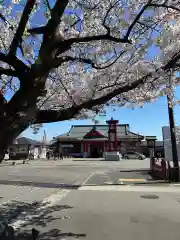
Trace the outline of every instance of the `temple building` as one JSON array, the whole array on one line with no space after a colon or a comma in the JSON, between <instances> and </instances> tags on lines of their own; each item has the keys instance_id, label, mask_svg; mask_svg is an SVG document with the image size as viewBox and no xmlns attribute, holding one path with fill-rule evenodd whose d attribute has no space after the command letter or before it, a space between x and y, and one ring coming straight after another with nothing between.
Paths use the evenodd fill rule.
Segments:
<instances>
[{"instance_id":1,"label":"temple building","mask_svg":"<svg viewBox=\"0 0 180 240\"><path fill-rule=\"evenodd\" d=\"M141 152L141 142L145 137L136 133L130 131L129 124L118 124L118 120L111 119L105 122L108 124L100 125L72 125L70 131L62 135L55 137L53 141L54 148L58 148L60 152L62 152L64 156L79 157L86 157L97 158L103 156L103 152L114 151L118 151L122 152L131 151Z\"/></svg>"}]
</instances>

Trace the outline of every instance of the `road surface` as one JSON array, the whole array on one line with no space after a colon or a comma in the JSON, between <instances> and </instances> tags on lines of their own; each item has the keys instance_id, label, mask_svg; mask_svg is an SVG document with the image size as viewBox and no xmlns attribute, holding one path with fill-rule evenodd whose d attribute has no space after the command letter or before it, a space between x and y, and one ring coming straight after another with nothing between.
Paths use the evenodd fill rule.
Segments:
<instances>
[{"instance_id":1,"label":"road surface","mask_svg":"<svg viewBox=\"0 0 180 240\"><path fill-rule=\"evenodd\" d=\"M12 184L16 185L20 183L24 185L39 186L54 187L58 187L61 185L76 185L78 186L83 184L92 185L117 184L121 184L125 182L147 182L152 180L148 173L149 164L149 160L128 160L116 162L96 161L78 161L64 160L62 161L30 161L29 164L19 164L23 161L18 161L17 165L13 166L8 163L0 164L0 184Z\"/></svg>"},{"instance_id":2,"label":"road surface","mask_svg":"<svg viewBox=\"0 0 180 240\"><path fill-rule=\"evenodd\" d=\"M156 184L132 185L132 179L145 179L149 176L144 173L148 165L148 161L138 162L133 161L125 162L88 162L84 163L68 161L56 162L50 163L36 162L23 165L9 166L4 166L0 167L0 213L1 219L6 219L15 229L21 240L27 235L33 226L40 231L40 240L70 240L74 239L97 240L101 239L106 240L126 239L127 240L150 240L153 238L160 240L175 240L179 239L180 235L179 227L180 217L179 211L180 207L180 186L177 184ZM112 181L117 181L127 178L127 185L112 185ZM57 185L64 182L65 183L80 185L75 188ZM43 180L48 185L43 185Z\"/></svg>"}]
</instances>

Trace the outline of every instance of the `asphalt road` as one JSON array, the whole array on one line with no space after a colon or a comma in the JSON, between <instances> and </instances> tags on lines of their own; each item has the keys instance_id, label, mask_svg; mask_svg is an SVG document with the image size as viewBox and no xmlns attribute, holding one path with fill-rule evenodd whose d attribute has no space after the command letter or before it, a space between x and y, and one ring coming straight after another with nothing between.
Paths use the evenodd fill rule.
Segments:
<instances>
[{"instance_id":1,"label":"asphalt road","mask_svg":"<svg viewBox=\"0 0 180 240\"><path fill-rule=\"evenodd\" d=\"M96 186L86 186L82 187L77 190L72 190L52 189L46 194L47 196L43 199L44 190L38 189L24 189L24 195L22 187L16 187L16 192L20 191L22 195L17 199L9 200L9 202L3 202L0 208L0 215L5 217L12 226L16 229L16 233L21 237L17 240L25 239L24 236L29 236L30 229L33 227L40 231L40 240L69 240L76 239L97 240L101 239L108 240L124 239L129 240L140 240L138 239L149 240L155 239L162 240L177 240L180 236L179 226L180 218L179 212L180 202L180 188L172 186L160 187L153 187L147 186L106 186L102 187Z\"/></svg>"},{"instance_id":2,"label":"asphalt road","mask_svg":"<svg viewBox=\"0 0 180 240\"><path fill-rule=\"evenodd\" d=\"M32 161L27 164L20 164L23 162L19 160L15 166L5 164L0 166L0 184L21 184L25 185L38 186L43 184L44 187L59 187L59 185L93 185L114 184L133 183L144 182L148 182L152 180L148 173L149 164L149 160L128 160L116 162L94 161L78 161L65 160L61 161Z\"/></svg>"},{"instance_id":3,"label":"asphalt road","mask_svg":"<svg viewBox=\"0 0 180 240\"><path fill-rule=\"evenodd\" d=\"M141 179L142 182L149 179L149 175L145 173L149 165L149 161L97 162L99 161L77 162L67 161L55 162L32 162L23 165L21 164L13 166L1 165L0 170L0 220L4 219L15 228L20 240L29 235L30 228L34 227L40 231L40 240L71 240L76 239L97 240L101 239L108 240L126 239L127 240L150 240L153 238L160 240L177 240L180 236L179 226L180 218L179 212L180 204L180 189L179 185L166 184L144 185L131 185L133 181ZM73 184L80 184L81 186L77 188L62 187L60 183ZM122 179L126 179L128 185L121 186ZM120 182L120 185L112 185L112 182Z\"/></svg>"}]
</instances>

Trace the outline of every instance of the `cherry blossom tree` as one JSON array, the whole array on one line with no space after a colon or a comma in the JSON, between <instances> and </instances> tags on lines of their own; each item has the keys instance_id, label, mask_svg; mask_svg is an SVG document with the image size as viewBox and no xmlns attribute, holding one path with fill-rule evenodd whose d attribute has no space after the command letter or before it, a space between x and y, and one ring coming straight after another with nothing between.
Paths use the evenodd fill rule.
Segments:
<instances>
[{"instance_id":1,"label":"cherry blossom tree","mask_svg":"<svg viewBox=\"0 0 180 240\"><path fill-rule=\"evenodd\" d=\"M180 55L180 5L179 1L159 0L57 0L19 0L1 1L0 10L0 82L1 86L0 103L0 159L3 158L4 151L19 134L32 124L40 124L66 120L74 118L84 118L92 116L94 112L102 111L108 105L122 106L127 105L140 105L153 100L162 95L167 94L168 88L168 72L170 68L178 72ZM173 86L177 85L179 80L173 75Z\"/></svg>"}]
</instances>

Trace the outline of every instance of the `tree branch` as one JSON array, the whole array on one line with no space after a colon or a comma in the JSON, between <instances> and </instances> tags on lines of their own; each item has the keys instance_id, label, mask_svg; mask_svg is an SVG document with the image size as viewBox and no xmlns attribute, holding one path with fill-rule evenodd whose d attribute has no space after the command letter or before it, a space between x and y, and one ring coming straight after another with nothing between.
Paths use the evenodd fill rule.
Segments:
<instances>
[{"instance_id":1,"label":"tree branch","mask_svg":"<svg viewBox=\"0 0 180 240\"><path fill-rule=\"evenodd\" d=\"M13 75L11 76L17 76L19 79L21 85L27 82L25 80L26 78L26 76L29 71L30 70L28 66L26 65L21 61L14 55L10 56L11 55L5 55L4 53L0 52L0 61L1 61L9 65L15 69L15 71L11 70L13 71Z\"/></svg>"},{"instance_id":2,"label":"tree branch","mask_svg":"<svg viewBox=\"0 0 180 240\"><path fill-rule=\"evenodd\" d=\"M79 105L73 106L66 109L60 110L59 111L53 110L37 110L36 120L35 123L49 123L53 122L62 121L70 119L74 117L83 109L92 109L92 107L103 104L106 102L107 102L117 95L127 92L134 89L144 82L146 78L145 77L141 77L143 78L139 79L130 85L128 84L122 87L116 89L112 92L111 92L106 95L96 99L90 100L87 101Z\"/></svg>"},{"instance_id":3,"label":"tree branch","mask_svg":"<svg viewBox=\"0 0 180 240\"><path fill-rule=\"evenodd\" d=\"M54 50L55 48L53 43L60 39L60 34L58 34L58 27L61 21L61 18L67 5L69 1L70 0L57 0L51 12L51 18L48 22L46 26L45 31L43 35L43 39L39 53L39 57L44 64L45 65L49 65L49 59L50 61L55 57L55 53Z\"/></svg>"},{"instance_id":4,"label":"tree branch","mask_svg":"<svg viewBox=\"0 0 180 240\"><path fill-rule=\"evenodd\" d=\"M38 34L44 34L45 30L46 30L46 26L42 26L40 27L32 28L27 30L27 32L33 35Z\"/></svg>"},{"instance_id":5,"label":"tree branch","mask_svg":"<svg viewBox=\"0 0 180 240\"><path fill-rule=\"evenodd\" d=\"M58 26L61 21L61 18L67 5L69 1L70 0L57 0L51 12L51 18L48 22L46 26L43 38L43 40L42 47L47 40L51 40L53 36L54 38L56 34L55 35ZM54 33L54 36L53 35Z\"/></svg>"},{"instance_id":6,"label":"tree branch","mask_svg":"<svg viewBox=\"0 0 180 240\"><path fill-rule=\"evenodd\" d=\"M27 23L30 15L33 9L34 5L36 1L37 0L28 0L26 3L26 5L22 14L20 22L16 32L10 46L9 55L15 55L18 47L21 43L22 41L22 37Z\"/></svg>"},{"instance_id":7,"label":"tree branch","mask_svg":"<svg viewBox=\"0 0 180 240\"><path fill-rule=\"evenodd\" d=\"M50 12L50 14L52 10L50 4L48 0L44 0L45 2L45 4Z\"/></svg>"},{"instance_id":8,"label":"tree branch","mask_svg":"<svg viewBox=\"0 0 180 240\"><path fill-rule=\"evenodd\" d=\"M169 5L169 6L164 3L162 4L157 4L153 3L155 4L151 3L153 4L149 4L149 6L156 7L160 7L169 8L180 12L180 8L174 7L176 6Z\"/></svg>"},{"instance_id":9,"label":"tree branch","mask_svg":"<svg viewBox=\"0 0 180 240\"><path fill-rule=\"evenodd\" d=\"M131 44L132 42L126 38L117 38L112 36L107 33L108 34L97 35L93 36L89 36L78 38L71 38L66 40L65 39L63 44L65 44L69 46L73 44L74 43L80 43L92 41L105 40L109 40L113 42L122 43L129 43ZM60 47L62 43L60 42L58 42L56 46L59 47Z\"/></svg>"},{"instance_id":10,"label":"tree branch","mask_svg":"<svg viewBox=\"0 0 180 240\"><path fill-rule=\"evenodd\" d=\"M166 71L175 67L176 67L178 60L180 60L180 51L176 53L175 53L173 57L170 59L172 60L168 60L170 61L166 63L165 66L162 67L163 70Z\"/></svg>"},{"instance_id":11,"label":"tree branch","mask_svg":"<svg viewBox=\"0 0 180 240\"><path fill-rule=\"evenodd\" d=\"M125 36L125 39L129 39L129 37L133 28L137 22L141 17L144 12L149 6L149 5L152 0L149 0L147 4L143 6L141 10L137 15L134 20L129 27Z\"/></svg>"},{"instance_id":12,"label":"tree branch","mask_svg":"<svg viewBox=\"0 0 180 240\"><path fill-rule=\"evenodd\" d=\"M110 6L108 10L107 11L102 24L109 34L110 34L110 30L109 26L106 25L106 22L108 15L112 9L119 1L120 0L118 0L113 4L110 3Z\"/></svg>"},{"instance_id":13,"label":"tree branch","mask_svg":"<svg viewBox=\"0 0 180 240\"><path fill-rule=\"evenodd\" d=\"M59 67L62 63L70 61L74 62L77 61L87 64L91 65L93 69L94 68L100 70L107 68L113 65L126 51L122 51L120 54L116 54L118 55L115 60L108 64L108 65L101 67L103 66L99 66L95 64L92 60L84 58L79 58L68 56L64 56L60 58L58 58L52 61L52 67L55 68Z\"/></svg>"},{"instance_id":14,"label":"tree branch","mask_svg":"<svg viewBox=\"0 0 180 240\"><path fill-rule=\"evenodd\" d=\"M37 114L36 123L48 123L53 122L62 121L70 119L74 117L83 109L92 109L92 107L104 104L110 100L114 97L123 93L127 92L136 88L145 82L148 78L152 77L152 73L150 73L130 84L132 85L127 84L123 86L121 86L113 91L99 98L91 100L89 100L79 105L73 106L66 109L60 110L37 110ZM180 59L180 52L179 52L173 56L171 60L162 67L163 71L167 71L175 66L176 62Z\"/></svg>"},{"instance_id":15,"label":"tree branch","mask_svg":"<svg viewBox=\"0 0 180 240\"><path fill-rule=\"evenodd\" d=\"M29 67L20 60L15 56L13 55L14 56L5 55L4 53L0 52L0 61L4 62L5 63L6 63L11 66L17 71L29 71Z\"/></svg>"},{"instance_id":16,"label":"tree branch","mask_svg":"<svg viewBox=\"0 0 180 240\"><path fill-rule=\"evenodd\" d=\"M0 19L2 19L5 24L7 21L3 14L1 12L0 14Z\"/></svg>"},{"instance_id":17,"label":"tree branch","mask_svg":"<svg viewBox=\"0 0 180 240\"><path fill-rule=\"evenodd\" d=\"M9 76L18 77L18 76L17 72L11 69L5 69L0 67L0 76L3 75Z\"/></svg>"}]
</instances>

